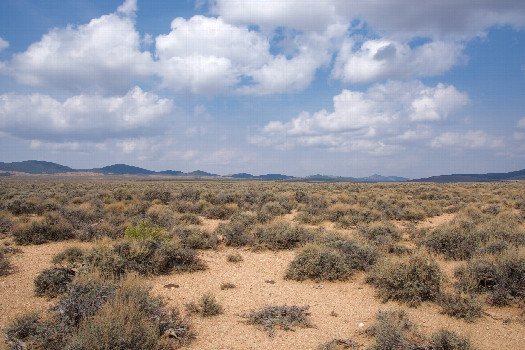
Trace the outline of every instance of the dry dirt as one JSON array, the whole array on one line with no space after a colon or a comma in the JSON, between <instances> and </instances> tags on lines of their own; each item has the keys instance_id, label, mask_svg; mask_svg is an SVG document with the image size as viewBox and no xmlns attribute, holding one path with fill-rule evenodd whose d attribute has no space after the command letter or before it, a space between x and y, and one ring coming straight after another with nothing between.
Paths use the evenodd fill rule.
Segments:
<instances>
[{"instance_id":1,"label":"dry dirt","mask_svg":"<svg viewBox=\"0 0 525 350\"><path fill-rule=\"evenodd\" d=\"M184 310L184 305L191 301L198 301L201 295L210 291L224 308L224 314L207 318L196 316L191 317L197 336L187 349L312 349L335 338L344 339L353 339L364 345L371 344L372 340L362 331L375 322L375 316L378 310L405 309L413 321L420 326L420 331L427 335L441 328L453 330L469 338L478 349L523 349L525 345L525 317L518 307L496 308L485 308L489 315L471 324L440 314L438 306L432 303L424 303L417 308L409 308L401 304L391 302L384 304L377 299L373 288L364 283L364 273L359 273L347 282L331 282L317 283L310 281L300 282L283 280L284 271L295 255L295 251L268 251L256 252L247 249L221 248L199 253L209 266L207 270L194 273L173 274L146 279L153 288L151 293L164 297L169 305ZM11 257L11 261L15 268L15 273L0 278L0 328L4 328L10 319L27 311L48 307L54 302L33 296L33 279L42 269L52 266L51 258L66 247L77 246L87 248L90 244L71 241L44 245L21 247L22 252ZM276 330L273 339L257 327L245 324L239 315L268 304L275 305L310 305L311 320L317 328L297 328L293 331ZM451 220L450 216L444 215L419 224L431 226ZM239 252L244 260L238 263L227 262L226 257L233 252ZM439 262L446 272L450 273L457 262ZM219 221L205 220L204 227L210 230L215 228ZM227 282L235 284L236 288L221 290L220 285ZM179 288L164 288L169 284L176 284ZM361 322L365 327L358 327Z\"/></svg>"}]
</instances>

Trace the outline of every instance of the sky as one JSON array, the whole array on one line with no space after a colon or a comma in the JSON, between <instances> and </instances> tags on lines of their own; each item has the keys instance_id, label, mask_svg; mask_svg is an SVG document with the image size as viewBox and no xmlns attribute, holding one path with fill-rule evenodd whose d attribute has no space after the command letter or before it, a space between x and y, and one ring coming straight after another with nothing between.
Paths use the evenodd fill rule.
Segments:
<instances>
[{"instance_id":1,"label":"sky","mask_svg":"<svg viewBox=\"0 0 525 350\"><path fill-rule=\"evenodd\" d=\"M376 173L414 178L453 173L509 172L525 168L525 1L457 0L428 1L410 0L80 0L4 0L0 2L0 161L45 160L80 169L123 163L153 170L206 171L223 175L244 172L256 175L274 173L301 176L316 174L361 177Z\"/></svg>"}]
</instances>

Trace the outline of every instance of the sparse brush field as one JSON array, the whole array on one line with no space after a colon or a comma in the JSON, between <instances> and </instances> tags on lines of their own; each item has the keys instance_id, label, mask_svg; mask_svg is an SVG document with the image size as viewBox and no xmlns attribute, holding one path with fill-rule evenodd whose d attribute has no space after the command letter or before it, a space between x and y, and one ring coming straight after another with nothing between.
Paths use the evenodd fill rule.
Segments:
<instances>
[{"instance_id":1,"label":"sparse brush field","mask_svg":"<svg viewBox=\"0 0 525 350\"><path fill-rule=\"evenodd\" d=\"M440 184L400 183L396 184L190 181L107 181L71 180L58 183L47 180L19 181L4 178L0 183L0 315L1 349L354 349L524 349L525 339L525 182Z\"/></svg>"}]
</instances>

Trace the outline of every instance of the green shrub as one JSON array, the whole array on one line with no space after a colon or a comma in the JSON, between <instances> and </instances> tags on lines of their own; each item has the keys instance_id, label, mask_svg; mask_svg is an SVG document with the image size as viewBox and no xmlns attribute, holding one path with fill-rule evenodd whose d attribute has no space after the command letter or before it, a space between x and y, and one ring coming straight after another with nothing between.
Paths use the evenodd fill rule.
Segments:
<instances>
[{"instance_id":1,"label":"green shrub","mask_svg":"<svg viewBox=\"0 0 525 350\"><path fill-rule=\"evenodd\" d=\"M397 311L379 311L377 314L377 322L366 330L367 333L375 338L375 344L370 348L374 350L392 350L397 349L401 350L410 349L424 349L425 341L424 337L417 332L417 326L407 318L407 314L402 310Z\"/></svg>"},{"instance_id":2,"label":"green shrub","mask_svg":"<svg viewBox=\"0 0 525 350\"><path fill-rule=\"evenodd\" d=\"M438 300L438 304L442 307L441 313L460 319L461 318L468 322L472 322L481 317L483 312L482 309L482 304L476 299L471 297L467 299L459 294L442 294Z\"/></svg>"},{"instance_id":3,"label":"green shrub","mask_svg":"<svg viewBox=\"0 0 525 350\"><path fill-rule=\"evenodd\" d=\"M37 296L45 296L49 298L53 298L58 296L66 291L68 286L71 282L75 275L75 271L71 269L62 267L51 267L53 268L46 269L40 272L34 280L34 284L35 286L34 291Z\"/></svg>"},{"instance_id":4,"label":"green shrub","mask_svg":"<svg viewBox=\"0 0 525 350\"><path fill-rule=\"evenodd\" d=\"M474 347L470 343L468 339L459 335L455 332L442 329L432 334L431 339L431 346L432 350L474 350Z\"/></svg>"},{"instance_id":5,"label":"green shrub","mask_svg":"<svg viewBox=\"0 0 525 350\"><path fill-rule=\"evenodd\" d=\"M315 327L310 321L308 312L309 306L305 306L301 307L292 305L292 306L283 305L281 306L275 306L269 305L256 310L251 310L250 313L241 315L240 316L247 319L246 324L256 325L262 327L264 331L266 331L270 337L274 337L275 328L278 327L284 330L293 330L293 327L311 328Z\"/></svg>"},{"instance_id":6,"label":"green shrub","mask_svg":"<svg viewBox=\"0 0 525 350\"><path fill-rule=\"evenodd\" d=\"M163 237L167 234L163 228L155 226L151 221L141 221L137 226L131 225L126 229L125 234L126 239L136 239L140 240L151 239L158 239Z\"/></svg>"},{"instance_id":7,"label":"green shrub","mask_svg":"<svg viewBox=\"0 0 525 350\"><path fill-rule=\"evenodd\" d=\"M73 236L73 228L58 212L47 212L43 219L35 220L28 223L22 223L17 225L13 228L12 233L15 243L20 245L39 244L56 241L60 241L72 238Z\"/></svg>"},{"instance_id":8,"label":"green shrub","mask_svg":"<svg viewBox=\"0 0 525 350\"><path fill-rule=\"evenodd\" d=\"M436 262L427 256L420 253L407 258L392 257L386 258L377 263L369 272L367 278L367 282L375 286L378 292L378 296L386 302L390 299L408 303L411 306L417 306L423 301L431 301L436 299L440 294L441 284L443 276Z\"/></svg>"},{"instance_id":9,"label":"green shrub","mask_svg":"<svg viewBox=\"0 0 525 350\"><path fill-rule=\"evenodd\" d=\"M65 264L69 266L78 266L83 262L84 258L84 251L77 247L72 247L66 249L60 253L56 254L52 259L53 264Z\"/></svg>"},{"instance_id":10,"label":"green shrub","mask_svg":"<svg viewBox=\"0 0 525 350\"><path fill-rule=\"evenodd\" d=\"M339 280L343 281L348 279L351 275L352 271L346 262L342 254L336 249L324 246L313 245L309 245L299 252L293 261L289 265L285 273L284 279L291 279L300 281L310 279L317 281L327 280L330 281Z\"/></svg>"}]
</instances>

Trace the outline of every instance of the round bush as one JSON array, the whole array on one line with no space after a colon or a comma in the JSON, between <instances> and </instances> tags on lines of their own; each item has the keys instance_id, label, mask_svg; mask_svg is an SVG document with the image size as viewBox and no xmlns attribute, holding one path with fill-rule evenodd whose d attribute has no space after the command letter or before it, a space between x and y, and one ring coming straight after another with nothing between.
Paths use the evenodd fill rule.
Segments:
<instances>
[{"instance_id":1,"label":"round bush","mask_svg":"<svg viewBox=\"0 0 525 350\"><path fill-rule=\"evenodd\" d=\"M317 281L327 280L328 281L340 280L342 281L346 280L351 276L352 272L341 253L335 249L323 246L311 245L304 248L289 265L285 273L284 279L291 279L300 281L310 279Z\"/></svg>"},{"instance_id":2,"label":"round bush","mask_svg":"<svg viewBox=\"0 0 525 350\"><path fill-rule=\"evenodd\" d=\"M37 296L45 296L51 298L53 298L65 292L69 284L73 279L75 275L75 271L71 269L62 267L54 267L52 268L43 270L35 279L34 282L35 287L34 289Z\"/></svg>"}]
</instances>

